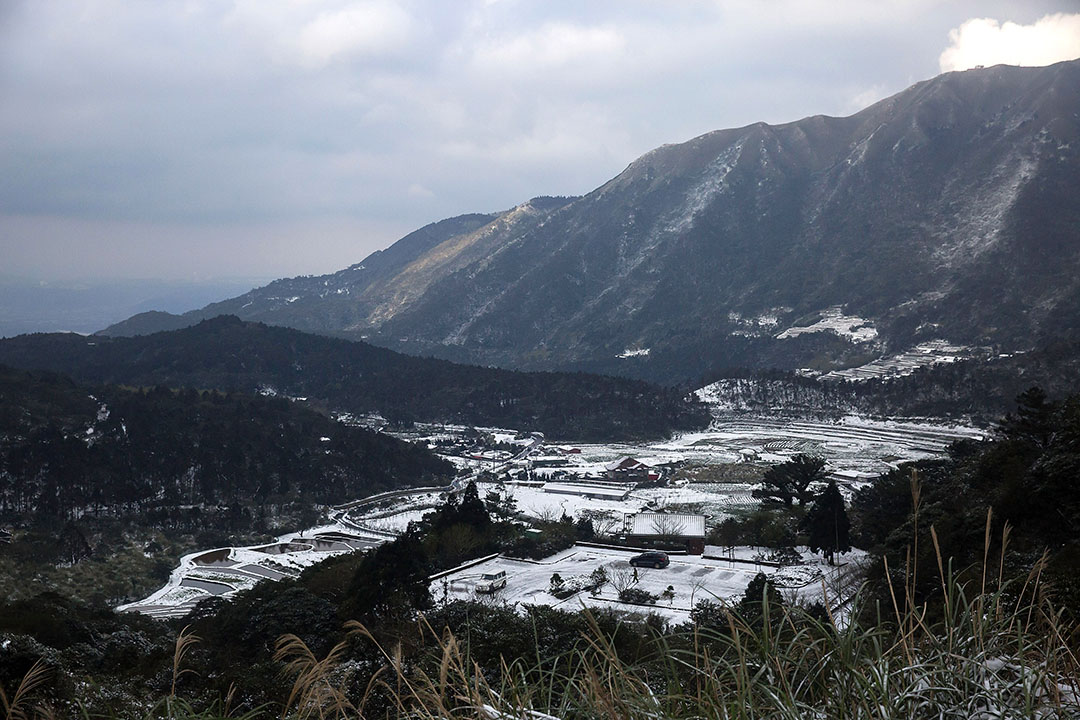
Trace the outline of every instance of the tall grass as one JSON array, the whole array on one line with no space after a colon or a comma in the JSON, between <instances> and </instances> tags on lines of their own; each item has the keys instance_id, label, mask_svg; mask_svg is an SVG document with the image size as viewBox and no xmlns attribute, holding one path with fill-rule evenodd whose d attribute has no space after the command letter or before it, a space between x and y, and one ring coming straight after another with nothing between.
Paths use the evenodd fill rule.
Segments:
<instances>
[{"instance_id":1,"label":"tall grass","mask_svg":"<svg viewBox=\"0 0 1080 720\"><path fill-rule=\"evenodd\" d=\"M3 714L3 720L28 720L51 717L51 713L46 705L42 703L35 696L47 681L51 673L43 660L38 659L25 673L9 698L3 687L0 687L0 710Z\"/></svg>"},{"instance_id":2,"label":"tall grass","mask_svg":"<svg viewBox=\"0 0 1080 720\"><path fill-rule=\"evenodd\" d=\"M518 659L504 664L493 676L485 675L456 636L421 621L418 630L428 640L431 653L425 663L407 659L400 646L380 647L386 664L355 705L345 700L346 692L325 682L333 664L333 655L300 668L293 696L323 700L292 704L296 717L367 717L373 714L367 700L377 695L390 700L376 713L411 718L612 718L711 718L727 720L758 718L846 718L856 719L929 718L1080 717L1077 664L1062 617L1038 596L1036 579L1030 578L1018 601L1000 592L969 597L963 587L951 579L945 562L947 611L939 622L926 623L924 608L912 607L894 624L888 617L869 624L852 623L842 627L796 609L784 609L773 621L751 625L732 612L727 626L656 638L653 662L626 663L595 619L572 652L540 662ZM352 633L377 643L374 635L361 625L351 624Z\"/></svg>"},{"instance_id":3,"label":"tall grass","mask_svg":"<svg viewBox=\"0 0 1080 720\"><path fill-rule=\"evenodd\" d=\"M416 628L429 650L426 659L408 658L400 643L384 647L364 625L350 623L351 633L377 645L386 663L355 704L345 704L345 690L326 683L338 649L321 662L310 656L297 670L293 696L339 696L330 704L293 703L296 717L368 717L374 714L416 718L561 719L707 718L715 720L833 718L860 720L927 718L1080 718L1080 693L1075 630L1041 593L1042 560L1018 583L1005 582L1003 561L994 562L988 514L982 572L975 583L963 584L940 549L935 529L930 529L941 593L933 608L916 602L917 552L914 539L907 555L903 587L890 587L891 607L870 606L865 596L856 596L850 617L872 619L839 623L791 607L769 608L767 593L760 617L751 620L729 611L727 625L652 637L654 652L646 661L627 662L594 617L573 650L557 657L505 660L497 672L484 673L467 648L450 630L438 631L421 617ZM912 477L913 520L917 529L920 494L917 477ZM1005 526L996 550L1004 558L1010 530ZM303 654L295 638L288 640L298 657ZM377 696L384 702L377 710L369 702Z\"/></svg>"}]
</instances>

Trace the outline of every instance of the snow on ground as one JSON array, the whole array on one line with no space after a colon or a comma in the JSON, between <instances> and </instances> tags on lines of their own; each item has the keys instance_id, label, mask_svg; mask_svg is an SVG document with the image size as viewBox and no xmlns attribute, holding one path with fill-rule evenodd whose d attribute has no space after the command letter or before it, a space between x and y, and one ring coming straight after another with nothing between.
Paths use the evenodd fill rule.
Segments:
<instances>
[{"instance_id":1,"label":"snow on ground","mask_svg":"<svg viewBox=\"0 0 1080 720\"><path fill-rule=\"evenodd\" d=\"M878 421L852 416L835 421L809 421L772 418L730 416L719 418L705 431L679 435L669 440L640 444L593 444L580 446L581 454L572 457L572 464L562 468L534 470L534 474L543 477L552 476L559 471L599 474L607 462L629 455L649 465L682 462L705 464L732 463L749 460L781 462L798 453L809 453L825 457L831 470L852 470L880 473L887 472L899 463L938 456L955 440L963 438L981 439L982 431L965 426L899 421ZM707 398L707 388L698 392Z\"/></svg>"},{"instance_id":2,"label":"snow on ground","mask_svg":"<svg viewBox=\"0 0 1080 720\"><path fill-rule=\"evenodd\" d=\"M905 352L875 360L862 366L832 371L822 376L823 379L838 379L859 381L889 377L898 377L908 375L923 367L939 364L955 362L969 356L971 349L964 346L954 345L944 340L934 340L917 345Z\"/></svg>"},{"instance_id":3,"label":"snow on ground","mask_svg":"<svg viewBox=\"0 0 1080 720\"><path fill-rule=\"evenodd\" d=\"M158 618L180 617L189 613L199 601L214 596L228 596L252 587L262 580L278 580L298 575L303 569L333 555L370 547L384 542L386 538L365 534L342 524L334 523L300 533L292 533L280 537L274 542L256 546L219 548L195 552L184 556L164 587L142 600L117 607L118 611L137 612Z\"/></svg>"},{"instance_id":4,"label":"snow on ground","mask_svg":"<svg viewBox=\"0 0 1080 720\"><path fill-rule=\"evenodd\" d=\"M855 316L845 316L840 307L833 307L821 311L821 319L811 325L790 327L777 335L776 339L784 339L794 337L803 334L821 332L832 332L850 339L854 342L865 342L875 339L878 334L871 321Z\"/></svg>"},{"instance_id":5,"label":"snow on ground","mask_svg":"<svg viewBox=\"0 0 1080 720\"><path fill-rule=\"evenodd\" d=\"M576 518L582 513L607 513L621 521L625 516L646 510L653 510L693 505L716 521L736 510L756 507L760 502L750 496L753 486L741 483L698 485L640 489L632 491L625 500L610 498L590 498L560 493L548 493L537 487L510 483L505 485L489 483L478 483L481 498L489 491L499 491L514 498L518 510L530 516L558 518L564 513Z\"/></svg>"},{"instance_id":6,"label":"snow on ground","mask_svg":"<svg viewBox=\"0 0 1080 720\"><path fill-rule=\"evenodd\" d=\"M389 515L384 517L371 519L363 519L364 526L372 529L396 533L401 533L405 531L410 522L420 520L424 514L431 511L430 509L423 509L419 510L410 510Z\"/></svg>"},{"instance_id":7,"label":"snow on ground","mask_svg":"<svg viewBox=\"0 0 1080 720\"><path fill-rule=\"evenodd\" d=\"M601 476L608 462L630 455L652 466L681 462L703 465L740 462L780 462L800 452L822 455L844 483L857 483L868 474L883 473L901 462L939 455L954 439L982 437L975 428L848 417L834 423L730 416L716 419L709 429L658 442L579 445L580 453L566 455L568 465L557 468L534 468L532 483L479 483L481 498L492 492L512 496L519 510L533 517L579 516L584 512L607 515L615 526L638 511L664 509L706 514L710 528L726 515L757 507L748 483L692 483L675 486L633 489L624 500L543 492L542 483L560 473ZM374 546L396 535L444 499L439 491L421 491L372 503L337 515L337 523L281 537L266 546L205 550L183 557L166 586L144 600L117 608L158 617L178 617L188 613L199 600L216 595L228 596L265 579L283 579L333 554ZM685 619L691 591L696 594L706 586L719 598L740 594L757 569L728 561L677 557L670 568L640 577L642 588L661 593L671 583L677 595L668 608L655 608L676 619ZM597 567L625 565L626 551L577 548L538 564L501 558L497 561L523 577L504 594L512 602L555 601L545 592L556 564L565 579ZM594 597L576 596L574 602L603 607L615 602L611 587ZM467 581L477 572L455 575L448 592L472 593ZM455 458L456 464L478 471L492 469L492 462ZM433 433L452 436L465 432L464 427L431 427ZM515 430L494 430L497 441L516 441ZM536 436L533 452L549 453ZM819 559L805 567L820 567Z\"/></svg>"},{"instance_id":8,"label":"snow on ground","mask_svg":"<svg viewBox=\"0 0 1080 720\"><path fill-rule=\"evenodd\" d=\"M704 556L672 555L669 567L663 569L637 568L636 582L629 561L638 551L581 546L578 545L538 562L499 557L455 571L432 581L430 590L437 603L466 599L512 605L547 605L573 611L583 608L617 608L624 611L655 612L677 622L688 622L693 604L705 599L727 603L738 601L757 572L763 572L775 582L786 600L808 602L822 599L822 579L831 605L835 605L855 591L846 581L846 571L865 557L859 550L839 557L840 567L830 567L820 558L802 549L804 564L779 568L757 564L752 560L761 552L756 548L736 548L729 558L726 549L709 546ZM610 580L596 594L583 591L561 600L550 593L552 575L558 573L565 584L587 576L602 567ZM622 583L659 596L671 585L674 598L657 600L655 605L632 605L620 602L615 585ZM500 571L507 574L507 587L492 596L475 592L482 574Z\"/></svg>"}]
</instances>

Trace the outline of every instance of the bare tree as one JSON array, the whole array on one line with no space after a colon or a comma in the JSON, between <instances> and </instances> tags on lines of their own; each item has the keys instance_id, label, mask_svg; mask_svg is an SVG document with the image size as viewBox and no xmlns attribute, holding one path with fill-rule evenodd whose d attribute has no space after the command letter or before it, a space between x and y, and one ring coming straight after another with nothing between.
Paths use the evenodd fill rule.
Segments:
<instances>
[{"instance_id":1,"label":"bare tree","mask_svg":"<svg viewBox=\"0 0 1080 720\"><path fill-rule=\"evenodd\" d=\"M580 514L587 517L592 521L594 530L597 536L602 537L611 537L615 535L621 530L622 522L621 518L615 513L611 511L584 511Z\"/></svg>"},{"instance_id":2,"label":"bare tree","mask_svg":"<svg viewBox=\"0 0 1080 720\"><path fill-rule=\"evenodd\" d=\"M538 521L548 523L554 523L559 519L563 511L561 507L546 506L535 510L535 516Z\"/></svg>"},{"instance_id":3,"label":"bare tree","mask_svg":"<svg viewBox=\"0 0 1080 720\"><path fill-rule=\"evenodd\" d=\"M638 582L637 569L618 568L609 574L609 581L617 593L622 593L626 590L634 586Z\"/></svg>"},{"instance_id":4,"label":"bare tree","mask_svg":"<svg viewBox=\"0 0 1080 720\"><path fill-rule=\"evenodd\" d=\"M652 522L654 531L662 540L669 541L681 536L685 530L685 521L677 516L662 514L656 516Z\"/></svg>"}]
</instances>

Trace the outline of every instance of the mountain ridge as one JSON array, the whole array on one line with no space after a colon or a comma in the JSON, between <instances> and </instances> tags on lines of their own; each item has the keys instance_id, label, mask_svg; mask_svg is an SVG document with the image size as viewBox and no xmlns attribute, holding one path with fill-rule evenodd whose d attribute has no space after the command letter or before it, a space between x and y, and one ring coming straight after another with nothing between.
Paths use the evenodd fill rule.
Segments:
<instances>
[{"instance_id":1,"label":"mountain ridge","mask_svg":"<svg viewBox=\"0 0 1080 720\"><path fill-rule=\"evenodd\" d=\"M934 339L1006 350L1028 349L1080 323L1080 208L1069 199L1080 195L1080 60L1039 68L995 67L938 75L843 119L818 115L774 126L761 123L717 131L649 151L590 194L553 203L525 203L513 210L431 229L426 252L405 255L375 280L349 285L348 301L326 302L317 287L334 276L293 281L289 303L256 302L236 310L239 316L372 342L404 352L523 369L584 369L680 384L719 366L834 370ZM778 337L834 308L866 322L874 337L861 340L827 332ZM192 322L222 308L221 304L184 316ZM126 332L114 325L106 334Z\"/></svg>"},{"instance_id":2,"label":"mountain ridge","mask_svg":"<svg viewBox=\"0 0 1080 720\"><path fill-rule=\"evenodd\" d=\"M654 386L637 380L565 373L528 373L458 364L439 359L407 356L374 345L240 320L234 316L219 316L190 327L130 338L41 333L0 340L0 363L19 368L65 373L82 382L142 387L159 386L300 397L317 410L355 414L378 413L396 424L423 421L539 430L554 437L572 440L653 438L705 426L710 419L707 409L679 390Z\"/></svg>"}]
</instances>

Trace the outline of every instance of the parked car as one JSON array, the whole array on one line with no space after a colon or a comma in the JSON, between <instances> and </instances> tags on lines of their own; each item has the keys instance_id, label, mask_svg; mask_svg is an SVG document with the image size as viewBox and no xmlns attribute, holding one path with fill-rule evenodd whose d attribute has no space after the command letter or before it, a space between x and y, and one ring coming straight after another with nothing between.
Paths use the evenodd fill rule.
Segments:
<instances>
[{"instance_id":1,"label":"parked car","mask_svg":"<svg viewBox=\"0 0 1080 720\"><path fill-rule=\"evenodd\" d=\"M630 566L641 567L650 567L658 569L665 568L671 563L669 557L666 552L654 551L648 551L635 556L629 560Z\"/></svg>"},{"instance_id":2,"label":"parked car","mask_svg":"<svg viewBox=\"0 0 1080 720\"><path fill-rule=\"evenodd\" d=\"M483 573L480 580L475 587L476 592L482 594L491 594L507 586L507 576L505 570L492 573Z\"/></svg>"}]
</instances>

